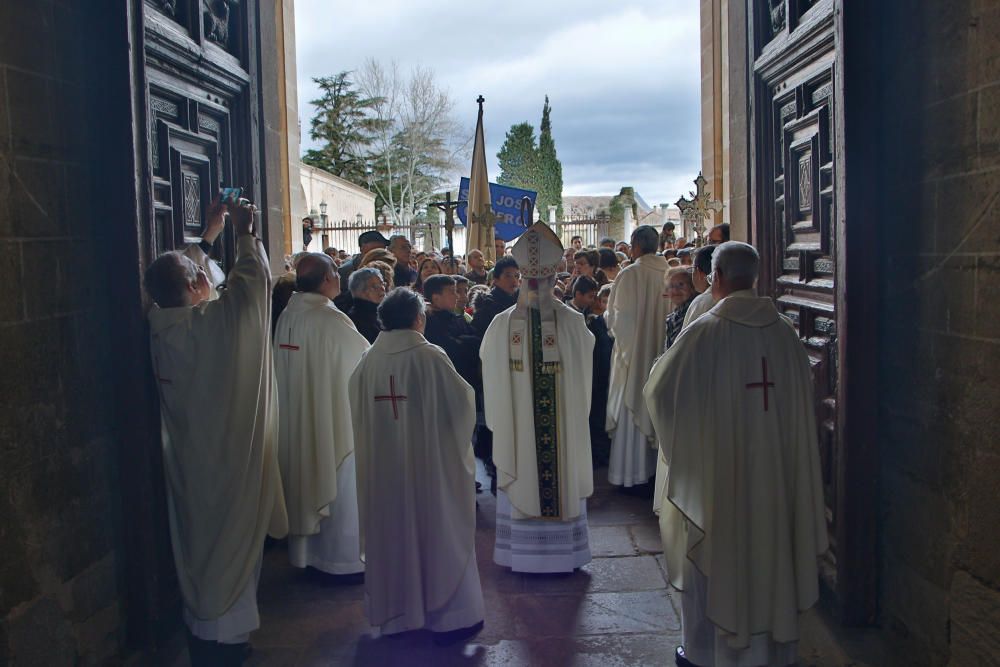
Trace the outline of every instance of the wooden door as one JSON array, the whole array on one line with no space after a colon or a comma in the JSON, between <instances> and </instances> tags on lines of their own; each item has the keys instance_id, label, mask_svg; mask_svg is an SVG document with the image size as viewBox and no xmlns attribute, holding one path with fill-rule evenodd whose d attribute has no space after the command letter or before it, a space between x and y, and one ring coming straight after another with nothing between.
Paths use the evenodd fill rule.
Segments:
<instances>
[{"instance_id":1,"label":"wooden door","mask_svg":"<svg viewBox=\"0 0 1000 667\"><path fill-rule=\"evenodd\" d=\"M256 120L260 102L257 98L255 7L253 0L146 0L144 7L144 90L135 91L144 98L148 114L150 184L153 209L150 257L199 240L204 210L222 185L242 187L249 197L259 202L261 177ZM226 236L216 249L216 258L224 264L232 260L234 240Z\"/></svg>"},{"instance_id":2,"label":"wooden door","mask_svg":"<svg viewBox=\"0 0 1000 667\"><path fill-rule=\"evenodd\" d=\"M791 318L808 353L813 373L819 441L831 549L820 565L825 588L834 594L846 621L866 624L874 619L875 589L874 487L854 481L870 475L853 451L874 446L874 442L857 436L857 420L848 422L844 354L850 355L856 345L873 344L873 340L848 341L841 325L848 312L842 283L846 261L845 231L850 224L840 203L844 182L843 118L840 93L840 45L834 0L750 0L752 67L752 120L753 240L762 253L761 290L773 296L780 310ZM858 521L858 511L869 515ZM852 385L851 392L865 390Z\"/></svg>"},{"instance_id":3,"label":"wooden door","mask_svg":"<svg viewBox=\"0 0 1000 667\"><path fill-rule=\"evenodd\" d=\"M206 208L222 186L242 187L263 211L267 211L260 154L264 140L258 120L264 107L259 91L259 8L257 0L129 0L128 9L136 203L138 218L135 245L120 252L137 260L139 275L158 254L199 241ZM120 334L119 346L124 357L119 370L120 395L124 406L121 418L123 453L121 458L128 632L131 645L139 647L157 646L172 635L180 619L180 600L166 519L166 499L159 431L158 400L148 364L148 335L140 303L128 316L131 327ZM227 271L235 256L235 240L229 230L216 242L212 255ZM266 244L268 231L266 223L262 228Z\"/></svg>"}]
</instances>

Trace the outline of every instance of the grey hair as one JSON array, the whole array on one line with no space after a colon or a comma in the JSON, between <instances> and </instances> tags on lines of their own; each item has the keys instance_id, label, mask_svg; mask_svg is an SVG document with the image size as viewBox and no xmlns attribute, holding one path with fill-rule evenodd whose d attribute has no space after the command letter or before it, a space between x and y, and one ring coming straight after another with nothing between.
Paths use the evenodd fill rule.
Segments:
<instances>
[{"instance_id":1,"label":"grey hair","mask_svg":"<svg viewBox=\"0 0 1000 667\"><path fill-rule=\"evenodd\" d=\"M348 284L349 290L353 296L359 295L367 289L368 284L372 277L376 277L382 280L382 274L376 268L370 267L365 267L352 272L350 275Z\"/></svg>"},{"instance_id":2,"label":"grey hair","mask_svg":"<svg viewBox=\"0 0 1000 667\"><path fill-rule=\"evenodd\" d=\"M750 288L758 276L759 266L759 254L753 246L739 241L728 241L717 246L712 256L712 272L721 272L727 281L741 288L746 289Z\"/></svg>"},{"instance_id":3,"label":"grey hair","mask_svg":"<svg viewBox=\"0 0 1000 667\"><path fill-rule=\"evenodd\" d=\"M160 308L179 307L188 305L187 296L187 288L197 280L197 266L191 259L179 251L171 251L162 254L151 263L144 274L144 286L147 293Z\"/></svg>"},{"instance_id":4,"label":"grey hair","mask_svg":"<svg viewBox=\"0 0 1000 667\"><path fill-rule=\"evenodd\" d=\"M659 241L659 232L653 227L649 225L641 225L634 230L631 236L631 245L639 249L643 255L657 252Z\"/></svg>"}]
</instances>

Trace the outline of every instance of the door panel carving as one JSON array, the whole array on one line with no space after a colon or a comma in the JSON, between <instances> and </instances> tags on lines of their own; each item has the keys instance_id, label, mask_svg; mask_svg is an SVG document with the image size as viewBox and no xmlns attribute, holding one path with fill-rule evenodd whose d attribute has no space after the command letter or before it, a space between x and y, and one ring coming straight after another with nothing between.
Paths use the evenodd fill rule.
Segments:
<instances>
[{"instance_id":1,"label":"door panel carving","mask_svg":"<svg viewBox=\"0 0 1000 667\"><path fill-rule=\"evenodd\" d=\"M875 564L845 562L845 540L852 540L851 527L840 521L850 488L851 470L845 469L842 404L845 390L838 355L847 341L838 340L843 304L838 297L838 266L843 260L843 235L836 209L837 174L840 168L836 131L839 111L836 107L838 47L833 0L749 0L757 37L751 40L753 67L754 126L752 175L757 201L754 209L753 238L762 255L761 290L771 295L782 312L791 319L808 354L814 381L816 418L831 549L820 568L826 585L840 598L858 599L846 594L859 570Z\"/></svg>"},{"instance_id":2,"label":"door panel carving","mask_svg":"<svg viewBox=\"0 0 1000 667\"><path fill-rule=\"evenodd\" d=\"M871 277L858 274L859 259L846 260L847 239L855 239L850 247L857 253L859 239L869 238L870 230L851 228L850 213L841 208L846 190L843 108L843 47L839 17L843 15L839 0L747 0L750 34L752 134L751 146L752 214L752 239L762 254L760 290L772 296L781 311L791 319L808 354L814 382L817 425L827 519L831 548L821 567L823 580L838 602L845 622L870 624L876 616L876 534L873 514L877 488L873 481L870 410L863 408L870 393L857 387L857 377L872 379L854 364L851 370L855 385L849 394L845 380L848 369L841 359L867 358L863 351L873 344L874 334L862 324L870 315L856 297L853 311L847 303L845 273L852 267L852 286ZM845 339L849 322L853 340Z\"/></svg>"}]
</instances>

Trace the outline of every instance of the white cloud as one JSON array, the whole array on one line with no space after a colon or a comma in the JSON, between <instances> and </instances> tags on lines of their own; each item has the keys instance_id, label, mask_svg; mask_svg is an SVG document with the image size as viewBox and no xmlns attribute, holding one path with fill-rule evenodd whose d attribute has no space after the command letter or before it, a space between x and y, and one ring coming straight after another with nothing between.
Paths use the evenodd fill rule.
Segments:
<instances>
[{"instance_id":1,"label":"white cloud","mask_svg":"<svg viewBox=\"0 0 1000 667\"><path fill-rule=\"evenodd\" d=\"M367 57L398 61L403 68L418 64L432 68L454 96L458 115L471 128L475 120L475 99L481 92L486 98L487 155L493 159L510 125L525 120L538 127L544 95L549 94L553 108L553 131L564 172L566 194L611 194L624 185L633 185L648 202L673 201L683 194L700 167L700 89L698 4L690 0L628 0L611 4L603 0L509 0L503 4L424 0L370 0L365 3L323 0L297 0L296 20L299 114L305 128L313 110L308 103L318 92L310 78L358 68ZM494 178L498 171L494 160L490 172Z\"/></svg>"}]
</instances>

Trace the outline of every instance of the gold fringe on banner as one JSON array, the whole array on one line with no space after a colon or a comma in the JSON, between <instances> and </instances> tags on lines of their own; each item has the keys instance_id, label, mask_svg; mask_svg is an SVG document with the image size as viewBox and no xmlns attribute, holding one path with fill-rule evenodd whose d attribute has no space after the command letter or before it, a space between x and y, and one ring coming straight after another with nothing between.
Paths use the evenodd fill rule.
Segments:
<instances>
[{"instance_id":1,"label":"gold fringe on banner","mask_svg":"<svg viewBox=\"0 0 1000 667\"><path fill-rule=\"evenodd\" d=\"M510 370L519 372L523 372L523 364L522 360L515 360L511 359L509 362L510 366Z\"/></svg>"},{"instance_id":2,"label":"gold fringe on banner","mask_svg":"<svg viewBox=\"0 0 1000 667\"><path fill-rule=\"evenodd\" d=\"M542 364L542 368L541 372L545 374L554 375L560 372L561 368L560 362L546 362Z\"/></svg>"}]
</instances>

